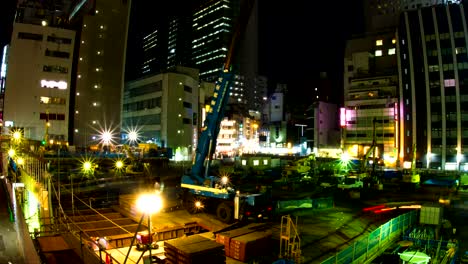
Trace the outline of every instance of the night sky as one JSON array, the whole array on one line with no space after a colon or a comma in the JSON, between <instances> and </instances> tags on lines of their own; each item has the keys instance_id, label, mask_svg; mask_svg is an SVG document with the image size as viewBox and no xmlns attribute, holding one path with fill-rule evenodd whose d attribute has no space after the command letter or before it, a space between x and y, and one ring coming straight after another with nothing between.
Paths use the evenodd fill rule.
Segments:
<instances>
[{"instance_id":1,"label":"night sky","mask_svg":"<svg viewBox=\"0 0 468 264\"><path fill-rule=\"evenodd\" d=\"M317 77L320 71L327 71L338 87L342 87L342 78L343 56L345 41L352 33L360 33L362 26L362 0L323 1L307 0L259 0L259 5L259 60L260 74L267 76L272 84L279 82L288 84L292 92L301 93L303 88L307 85L307 80ZM14 17L12 11L15 5L16 0L1 0L0 7L0 45L6 44L12 29L8 24Z\"/></svg>"},{"instance_id":2,"label":"night sky","mask_svg":"<svg viewBox=\"0 0 468 264\"><path fill-rule=\"evenodd\" d=\"M271 1L262 1L263 5L260 11L261 30L264 43L260 43L260 73L268 76L272 82L287 83L291 95L298 99L305 89L310 88L310 80L318 77L319 72L324 71L328 73L335 89L342 89L343 61L345 42L351 35L362 31L363 23L362 7L361 0L340 1L318 1L296 0L280 1L275 0Z\"/></svg>"}]
</instances>

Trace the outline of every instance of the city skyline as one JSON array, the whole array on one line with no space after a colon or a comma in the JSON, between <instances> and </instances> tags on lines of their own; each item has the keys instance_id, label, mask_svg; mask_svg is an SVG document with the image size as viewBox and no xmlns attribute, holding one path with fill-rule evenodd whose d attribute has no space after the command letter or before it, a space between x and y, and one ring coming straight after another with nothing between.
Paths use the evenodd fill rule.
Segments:
<instances>
[{"instance_id":1,"label":"city skyline","mask_svg":"<svg viewBox=\"0 0 468 264\"><path fill-rule=\"evenodd\" d=\"M300 92L307 83L311 76L317 76L321 72L327 72L331 79L341 78L342 66L342 58L345 40L352 32L359 32L363 19L362 14L361 1L353 1L353 3L340 3L344 8L335 8L334 4L323 1L316 3L309 3L309 1L295 0L287 6L278 1L259 2L259 74L268 77L270 91L275 88L275 83L287 83L291 89ZM2 45L7 43L11 36L11 21L14 17L15 0L7 0L1 3L0 41ZM177 7L181 5L180 1L176 3L166 3L158 7L166 9L168 15L178 14L186 9ZM155 19L151 16L148 20L148 24L154 23ZM335 86L341 87L341 82L337 82ZM144 11L146 15L150 11ZM298 50L303 52L297 54Z\"/></svg>"}]
</instances>

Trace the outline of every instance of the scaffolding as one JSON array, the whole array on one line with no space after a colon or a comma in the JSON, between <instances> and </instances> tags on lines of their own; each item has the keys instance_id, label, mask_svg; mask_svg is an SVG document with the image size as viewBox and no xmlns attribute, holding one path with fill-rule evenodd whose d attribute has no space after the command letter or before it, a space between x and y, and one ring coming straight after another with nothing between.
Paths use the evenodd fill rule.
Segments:
<instances>
[{"instance_id":1,"label":"scaffolding","mask_svg":"<svg viewBox=\"0 0 468 264\"><path fill-rule=\"evenodd\" d=\"M291 215L284 215L281 219L280 240L280 244L279 259L286 259L294 261L294 263L301 263L301 243L297 227L297 222L298 218L297 215L294 223L290 216Z\"/></svg>"}]
</instances>

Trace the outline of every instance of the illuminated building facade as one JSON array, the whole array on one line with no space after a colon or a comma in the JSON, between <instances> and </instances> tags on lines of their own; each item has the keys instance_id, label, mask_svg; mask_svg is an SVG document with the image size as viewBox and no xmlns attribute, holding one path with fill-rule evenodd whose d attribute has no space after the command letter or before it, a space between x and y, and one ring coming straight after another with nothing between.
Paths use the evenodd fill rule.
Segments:
<instances>
[{"instance_id":1,"label":"illuminated building facade","mask_svg":"<svg viewBox=\"0 0 468 264\"><path fill-rule=\"evenodd\" d=\"M344 109L341 114L340 119L342 130L342 148L355 158L361 158L365 155L375 139L377 145L376 156L384 159L388 166L395 166L397 161L398 139L398 114L398 77L397 73L398 69L396 47L397 49L395 31L382 32L370 34L349 40L345 51L344 80Z\"/></svg>"},{"instance_id":2,"label":"illuminated building facade","mask_svg":"<svg viewBox=\"0 0 468 264\"><path fill-rule=\"evenodd\" d=\"M467 48L468 44L467 21L468 12L464 4L448 4L423 8L403 13L398 30L398 41L400 66L400 104L402 125L400 130L402 145L401 154L408 157L416 145L417 159L422 162L424 167L451 170L467 170L467 161L468 123L468 110L466 106L468 99L468 63Z\"/></svg>"},{"instance_id":3,"label":"illuminated building facade","mask_svg":"<svg viewBox=\"0 0 468 264\"><path fill-rule=\"evenodd\" d=\"M200 80L211 82L215 82L221 70L230 45L231 38L235 28L240 11L240 0L229 1L221 0L214 1L206 1L194 10L192 25L192 45L191 50L193 67L200 69ZM248 97L253 91L255 87L255 79L258 74L258 52L257 27L256 17L257 9L255 4L246 29L243 33L249 42L243 41L238 44L239 48L239 52L233 62L232 69L236 76L231 88L230 103L239 103L243 104L250 103Z\"/></svg>"},{"instance_id":4,"label":"illuminated building facade","mask_svg":"<svg viewBox=\"0 0 468 264\"><path fill-rule=\"evenodd\" d=\"M125 60L128 22L130 10L130 1L122 0L115 1L109 0L100 0L92 1L79 1L92 3L81 12L82 14L70 20L78 29L77 49L75 54L76 70L76 88L74 92L74 110L72 132L73 137L72 144L81 147L85 147L97 143L96 138L103 130L107 130L117 137L120 132L120 128L122 104L122 96L124 85Z\"/></svg>"},{"instance_id":5,"label":"illuminated building facade","mask_svg":"<svg viewBox=\"0 0 468 264\"><path fill-rule=\"evenodd\" d=\"M41 26L42 20L35 20L38 24L21 23L17 22L13 24L13 30L6 68L5 96L3 121L5 126L12 126L24 129L24 137L40 141L45 140L57 142L68 142L69 111L70 101L70 86L72 78L72 63L75 40L75 31L54 27L53 21L43 20L44 24Z\"/></svg>"},{"instance_id":6,"label":"illuminated building facade","mask_svg":"<svg viewBox=\"0 0 468 264\"><path fill-rule=\"evenodd\" d=\"M126 83L123 101L122 124L122 130L127 131L138 130L139 140L146 142L150 141L157 144L162 147L168 147L174 149L189 149L189 154L197 143L198 133L200 96L204 98L203 92L200 94L198 75L198 71L194 69L183 67L175 67L173 70L163 73L132 81Z\"/></svg>"}]
</instances>

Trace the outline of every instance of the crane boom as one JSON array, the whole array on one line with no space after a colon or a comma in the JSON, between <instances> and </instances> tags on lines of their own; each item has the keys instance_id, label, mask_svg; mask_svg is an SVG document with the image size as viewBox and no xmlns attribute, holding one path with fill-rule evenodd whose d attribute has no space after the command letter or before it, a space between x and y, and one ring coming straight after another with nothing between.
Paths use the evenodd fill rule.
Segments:
<instances>
[{"instance_id":1,"label":"crane boom","mask_svg":"<svg viewBox=\"0 0 468 264\"><path fill-rule=\"evenodd\" d=\"M233 75L231 71L231 66L233 58L237 50L239 39L246 26L251 13L254 1L252 0L243 0L241 7L241 14L238 19L235 29L232 36L227 54L221 71L217 81L216 82L214 92L210 104L210 108L207 114L199 139L191 172L191 178L201 184L207 177L209 162L214 153L216 145L216 140L220 130L220 125L224 115L224 111L228 102ZM208 157L208 163L205 167L205 161ZM202 170L205 168L205 172Z\"/></svg>"}]
</instances>

